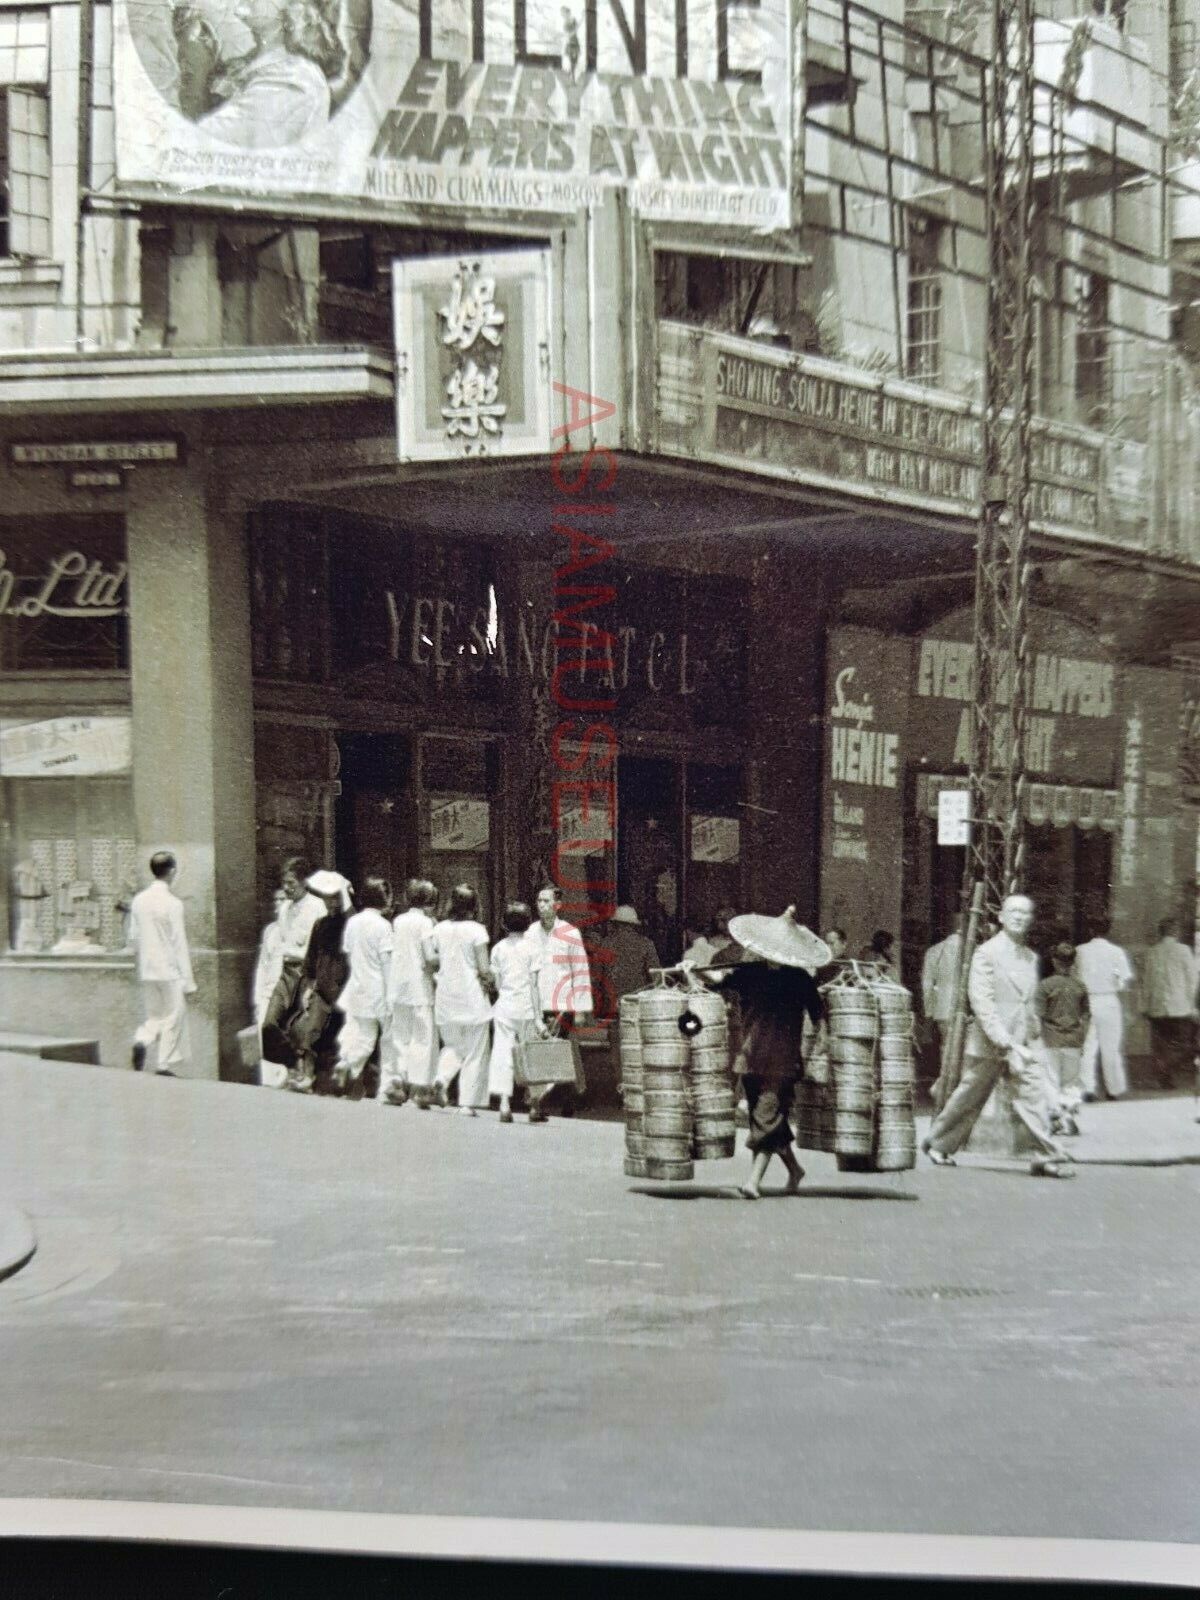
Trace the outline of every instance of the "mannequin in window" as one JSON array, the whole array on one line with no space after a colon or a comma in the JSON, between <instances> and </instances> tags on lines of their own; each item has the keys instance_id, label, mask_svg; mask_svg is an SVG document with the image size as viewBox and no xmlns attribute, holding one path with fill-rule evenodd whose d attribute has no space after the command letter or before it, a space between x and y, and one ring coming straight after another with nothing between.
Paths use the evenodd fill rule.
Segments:
<instances>
[{"instance_id":1,"label":"mannequin in window","mask_svg":"<svg viewBox=\"0 0 1200 1600\"><path fill-rule=\"evenodd\" d=\"M14 911L13 950L20 954L39 954L43 948L39 921L40 905L48 896L48 889L35 863L27 860L17 863L13 871L12 892Z\"/></svg>"}]
</instances>

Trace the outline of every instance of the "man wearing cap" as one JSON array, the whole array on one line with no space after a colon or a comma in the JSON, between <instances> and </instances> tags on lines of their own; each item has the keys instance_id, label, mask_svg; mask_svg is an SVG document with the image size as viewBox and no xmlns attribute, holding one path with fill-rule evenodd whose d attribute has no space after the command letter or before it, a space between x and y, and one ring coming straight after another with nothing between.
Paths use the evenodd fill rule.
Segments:
<instances>
[{"instance_id":1,"label":"man wearing cap","mask_svg":"<svg viewBox=\"0 0 1200 1600\"><path fill-rule=\"evenodd\" d=\"M1046 1087L1037 1010L1038 959L1026 941L1034 916L1034 903L1026 895L1008 895L1000 910L1000 932L976 948L969 969L968 994L972 1012L961 1081L934 1120L921 1147L935 1166L954 1166L953 1153L964 1145L1000 1076L1007 1070L1014 1081L1013 1110L1026 1126L1040 1153L1030 1166L1033 1175L1061 1178L1072 1176L1068 1154L1051 1137L1046 1114Z\"/></svg>"},{"instance_id":2,"label":"man wearing cap","mask_svg":"<svg viewBox=\"0 0 1200 1600\"><path fill-rule=\"evenodd\" d=\"M654 972L660 965L657 948L643 929L637 910L631 905L625 904L617 907L610 921L605 944L608 951L606 980L600 984L601 989L608 988L607 997L614 1012L621 997L651 986ZM607 1014L607 1007L603 1012L597 1005L597 1014Z\"/></svg>"}]
</instances>

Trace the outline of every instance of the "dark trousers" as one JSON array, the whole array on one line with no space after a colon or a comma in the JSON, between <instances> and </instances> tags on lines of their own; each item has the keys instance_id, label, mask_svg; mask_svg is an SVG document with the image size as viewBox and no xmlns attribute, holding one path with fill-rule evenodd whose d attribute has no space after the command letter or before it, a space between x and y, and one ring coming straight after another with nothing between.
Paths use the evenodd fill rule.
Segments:
<instances>
[{"instance_id":1,"label":"dark trousers","mask_svg":"<svg viewBox=\"0 0 1200 1600\"><path fill-rule=\"evenodd\" d=\"M292 1070L296 1063L298 1053L288 1031L295 1009L303 971L302 961L286 961L267 1006L262 1025L262 1058Z\"/></svg>"},{"instance_id":2,"label":"dark trousers","mask_svg":"<svg viewBox=\"0 0 1200 1600\"><path fill-rule=\"evenodd\" d=\"M1181 1075L1190 1080L1196 1041L1196 1024L1192 1017L1150 1017L1149 1020L1152 1050L1158 1081L1163 1088L1173 1088Z\"/></svg>"}]
</instances>

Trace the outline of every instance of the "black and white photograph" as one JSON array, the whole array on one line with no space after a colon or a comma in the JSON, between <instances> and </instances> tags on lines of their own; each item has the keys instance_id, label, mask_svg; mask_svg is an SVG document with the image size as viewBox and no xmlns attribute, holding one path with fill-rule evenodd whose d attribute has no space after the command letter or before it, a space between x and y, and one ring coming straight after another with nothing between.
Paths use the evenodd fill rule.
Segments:
<instances>
[{"instance_id":1,"label":"black and white photograph","mask_svg":"<svg viewBox=\"0 0 1200 1600\"><path fill-rule=\"evenodd\" d=\"M1200 0L0 0L0 1545L61 1538L433 1561L600 1570L1196 1585L1200 1398Z\"/></svg>"}]
</instances>

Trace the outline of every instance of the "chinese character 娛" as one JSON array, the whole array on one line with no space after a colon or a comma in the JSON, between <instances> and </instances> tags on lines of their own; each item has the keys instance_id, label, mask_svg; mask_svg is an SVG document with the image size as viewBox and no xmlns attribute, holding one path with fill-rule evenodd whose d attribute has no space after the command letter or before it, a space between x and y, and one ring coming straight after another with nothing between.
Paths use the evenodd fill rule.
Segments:
<instances>
[{"instance_id":1,"label":"chinese character \u5a1b","mask_svg":"<svg viewBox=\"0 0 1200 1600\"><path fill-rule=\"evenodd\" d=\"M506 314L495 305L495 279L480 274L478 263L463 263L453 276L450 302L437 313L445 322L443 342L465 352L481 337L495 347L499 347Z\"/></svg>"}]
</instances>

